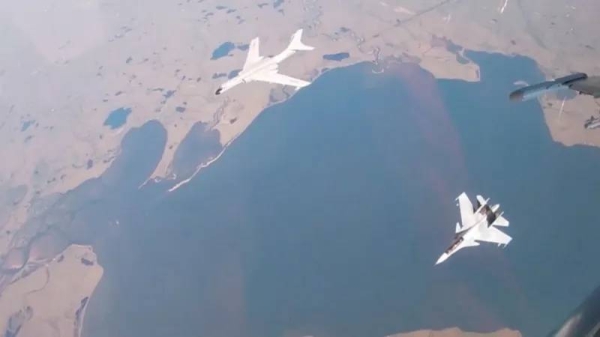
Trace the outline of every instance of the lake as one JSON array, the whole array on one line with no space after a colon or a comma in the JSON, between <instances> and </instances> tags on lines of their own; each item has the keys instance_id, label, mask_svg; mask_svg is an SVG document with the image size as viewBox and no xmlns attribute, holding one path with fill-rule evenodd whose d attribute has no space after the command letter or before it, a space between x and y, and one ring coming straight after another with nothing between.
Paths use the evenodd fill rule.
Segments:
<instances>
[{"instance_id":1,"label":"lake","mask_svg":"<svg viewBox=\"0 0 600 337\"><path fill-rule=\"evenodd\" d=\"M115 129L119 128L125 124L129 115L133 111L129 108L118 108L118 109L111 111L106 119L102 125L107 126L111 129Z\"/></svg>"}]
</instances>

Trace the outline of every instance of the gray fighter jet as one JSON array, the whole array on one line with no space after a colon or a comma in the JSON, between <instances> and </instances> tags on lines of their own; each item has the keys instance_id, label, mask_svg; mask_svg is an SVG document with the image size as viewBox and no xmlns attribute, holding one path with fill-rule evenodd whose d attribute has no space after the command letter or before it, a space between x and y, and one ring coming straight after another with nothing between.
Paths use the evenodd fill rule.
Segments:
<instances>
[{"instance_id":1,"label":"gray fighter jet","mask_svg":"<svg viewBox=\"0 0 600 337\"><path fill-rule=\"evenodd\" d=\"M591 76L591 77L584 73L575 73L561 78L532 85L521 88L510 93L509 98L512 101L524 101L539 97L544 94L551 92L568 89L573 90L581 94L593 96L595 98L600 98L600 76Z\"/></svg>"}]
</instances>

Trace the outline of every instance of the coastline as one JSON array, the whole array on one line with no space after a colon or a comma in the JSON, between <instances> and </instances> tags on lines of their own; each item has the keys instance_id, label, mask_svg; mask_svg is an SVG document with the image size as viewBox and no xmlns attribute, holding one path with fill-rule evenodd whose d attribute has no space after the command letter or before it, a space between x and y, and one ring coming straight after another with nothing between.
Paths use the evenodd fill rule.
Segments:
<instances>
[{"instance_id":1,"label":"coastline","mask_svg":"<svg viewBox=\"0 0 600 337\"><path fill-rule=\"evenodd\" d=\"M85 316L88 307L93 298L93 296L95 292L98 285L102 279L103 275L103 271L101 276L100 274L100 276L96 284L87 296L87 300L80 313L78 326L77 333L76 337L82 337L83 328L85 323Z\"/></svg>"},{"instance_id":2,"label":"coastline","mask_svg":"<svg viewBox=\"0 0 600 337\"><path fill-rule=\"evenodd\" d=\"M73 334L75 328L79 333L82 329L77 329L76 311L80 307L82 299L89 298L96 288L103 274L103 267L97 264L96 256L91 246L77 245L73 244L54 258L39 266L35 271L8 285L0 299L0 316L14 319L11 328L19 330L23 334L44 334L57 330L60 336L65 336ZM0 322L0 330L8 331L9 318ZM68 317L63 313L72 312L74 316ZM58 297L62 301L55 301Z\"/></svg>"}]
</instances>

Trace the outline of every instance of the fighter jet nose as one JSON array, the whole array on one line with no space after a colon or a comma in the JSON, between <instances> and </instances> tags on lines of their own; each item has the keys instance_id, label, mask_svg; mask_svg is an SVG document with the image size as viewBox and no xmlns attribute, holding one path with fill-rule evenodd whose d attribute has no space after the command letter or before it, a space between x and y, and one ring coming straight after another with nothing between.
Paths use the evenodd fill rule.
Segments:
<instances>
[{"instance_id":1,"label":"fighter jet nose","mask_svg":"<svg viewBox=\"0 0 600 337\"><path fill-rule=\"evenodd\" d=\"M447 253L443 253L445 254L442 254L438 260L436 261L435 265L437 265L443 262L448 258L448 254Z\"/></svg>"},{"instance_id":2,"label":"fighter jet nose","mask_svg":"<svg viewBox=\"0 0 600 337\"><path fill-rule=\"evenodd\" d=\"M220 87L216 90L215 94L217 95L221 94L221 93L223 89Z\"/></svg>"}]
</instances>

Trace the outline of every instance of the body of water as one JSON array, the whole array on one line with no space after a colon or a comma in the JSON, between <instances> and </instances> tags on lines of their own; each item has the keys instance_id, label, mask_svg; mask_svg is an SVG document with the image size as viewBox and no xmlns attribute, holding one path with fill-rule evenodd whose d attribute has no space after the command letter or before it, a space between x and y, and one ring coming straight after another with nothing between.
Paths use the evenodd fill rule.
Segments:
<instances>
[{"instance_id":1,"label":"body of water","mask_svg":"<svg viewBox=\"0 0 600 337\"><path fill-rule=\"evenodd\" d=\"M132 111L130 108L120 108L111 112L108 116L103 125L105 126L109 126L111 129L115 129L119 128L125 124L129 115Z\"/></svg>"},{"instance_id":2,"label":"body of water","mask_svg":"<svg viewBox=\"0 0 600 337\"><path fill-rule=\"evenodd\" d=\"M62 204L79 211L65 230L73 241L93 243L105 272L87 310L84 332L85 337L124 336L212 336L247 337L312 336L379 337L400 331L457 326L471 331L488 331L504 327L521 330L526 336L544 335L554 328L599 283L600 271L595 268L600 249L593 239L600 231L595 225L599 183L600 149L584 147L564 147L552 141L537 103L513 104L506 98L516 79L534 81L542 77L529 59L467 52L466 56L481 65L482 83L437 79L414 64L395 65L381 74L372 74L373 66L367 63L329 71L284 103L269 108L236 140L220 159L186 185L168 195L165 181L138 187L152 171L165 140L164 130L155 121L133 131L124 142L122 155L102 177L71 192ZM489 244L462 250L439 267L433 264L450 242L459 213L454 200L461 192L483 195L500 204L512 225L504 231L515 238L505 250ZM199 148L209 157L219 150L213 134L192 136L185 150L190 156ZM193 165L180 159L179 169L188 172ZM197 143L204 139L215 146ZM194 132L203 133L202 124Z\"/></svg>"},{"instance_id":3,"label":"body of water","mask_svg":"<svg viewBox=\"0 0 600 337\"><path fill-rule=\"evenodd\" d=\"M211 60L216 60L223 57L228 56L230 52L234 50L237 46L231 42L224 42L213 51L211 58Z\"/></svg>"},{"instance_id":4,"label":"body of water","mask_svg":"<svg viewBox=\"0 0 600 337\"><path fill-rule=\"evenodd\" d=\"M350 55L349 53L345 52L341 52L339 53L331 54L327 54L323 55L323 59L328 60L336 61L340 61L349 57Z\"/></svg>"},{"instance_id":5,"label":"body of water","mask_svg":"<svg viewBox=\"0 0 600 337\"><path fill-rule=\"evenodd\" d=\"M230 72L227 77L229 78L227 79L231 79L237 76L241 70L242 69L237 69L230 71Z\"/></svg>"}]
</instances>

